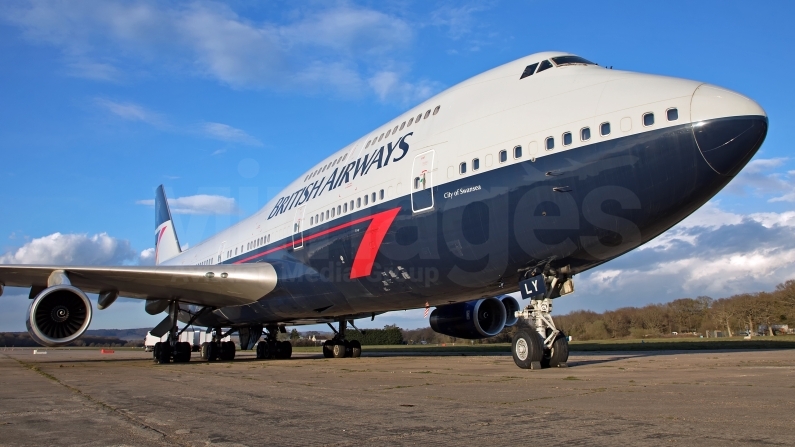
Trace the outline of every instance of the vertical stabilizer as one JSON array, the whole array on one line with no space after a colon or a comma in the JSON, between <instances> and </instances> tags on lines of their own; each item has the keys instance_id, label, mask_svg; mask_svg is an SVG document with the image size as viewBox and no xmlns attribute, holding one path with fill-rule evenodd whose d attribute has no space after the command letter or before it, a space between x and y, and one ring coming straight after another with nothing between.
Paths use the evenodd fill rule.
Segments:
<instances>
[{"instance_id":1,"label":"vertical stabilizer","mask_svg":"<svg viewBox=\"0 0 795 447\"><path fill-rule=\"evenodd\" d=\"M156 240L155 265L159 264L178 255L182 251L179 244L163 185L161 185L156 189L155 206Z\"/></svg>"}]
</instances>

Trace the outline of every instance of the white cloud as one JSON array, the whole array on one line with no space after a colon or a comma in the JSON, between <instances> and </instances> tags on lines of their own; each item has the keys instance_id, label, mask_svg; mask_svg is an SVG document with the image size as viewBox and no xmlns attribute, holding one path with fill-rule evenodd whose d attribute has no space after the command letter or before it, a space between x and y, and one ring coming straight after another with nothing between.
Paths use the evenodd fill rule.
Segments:
<instances>
[{"instance_id":1,"label":"white cloud","mask_svg":"<svg viewBox=\"0 0 795 447\"><path fill-rule=\"evenodd\" d=\"M203 125L202 129L205 134L210 137L218 140L239 143L252 146L262 146L261 142L244 131L222 123L208 122Z\"/></svg>"},{"instance_id":2,"label":"white cloud","mask_svg":"<svg viewBox=\"0 0 795 447\"><path fill-rule=\"evenodd\" d=\"M400 98L402 103L411 103L416 102L428 97L441 88L439 84L427 81L423 81L413 84L402 80L402 76L394 71L380 71L373 76L367 81L371 88L382 101L388 100L391 98Z\"/></svg>"},{"instance_id":3,"label":"white cloud","mask_svg":"<svg viewBox=\"0 0 795 447\"><path fill-rule=\"evenodd\" d=\"M576 293L558 301L557 310L561 312L582 308L601 310L627 306L639 306L654 302L663 302L687 296L709 295L717 298L739 293L773 289L775 285L795 277L795 211L742 214L731 213L721 210L717 203L708 203L689 218L651 242L606 264L577 276L575 280Z\"/></svg>"},{"instance_id":4,"label":"white cloud","mask_svg":"<svg viewBox=\"0 0 795 447\"><path fill-rule=\"evenodd\" d=\"M748 163L743 169L729 184L726 191L738 195L743 195L752 194L758 196L778 194L790 192L795 185L787 175L779 172L774 172L774 170L784 165L788 160L788 158L772 158L768 159L755 159ZM769 201L795 201L795 196L791 199L772 199Z\"/></svg>"},{"instance_id":5,"label":"white cloud","mask_svg":"<svg viewBox=\"0 0 795 447\"><path fill-rule=\"evenodd\" d=\"M168 199L169 206L172 213L177 214L210 215L214 214L225 215L238 214L240 211L236 203L235 199L217 195L212 195L201 194L197 195ZM135 203L154 207L154 199L148 199L146 200L139 200Z\"/></svg>"},{"instance_id":6,"label":"white cloud","mask_svg":"<svg viewBox=\"0 0 795 447\"><path fill-rule=\"evenodd\" d=\"M342 3L308 12L297 10L285 22L254 22L238 15L233 8L223 3L200 1L179 4L136 1L117 3L106 2L90 3L44 0L18 4L0 10L0 18L17 26L28 40L60 48L69 74L97 80L115 80L138 73L168 67L168 71L209 77L236 88L286 88L312 92L332 90L343 94L360 94L362 90L376 85L364 80L385 67L394 66L408 52L414 39L413 27L399 15L381 12L374 9ZM463 29L471 7L444 16L451 29ZM412 89L412 95L428 95L433 84ZM384 98L383 88L378 96Z\"/></svg>"},{"instance_id":7,"label":"white cloud","mask_svg":"<svg viewBox=\"0 0 795 447\"><path fill-rule=\"evenodd\" d=\"M111 101L106 99L99 98L95 100L97 105L109 111L113 114L123 119L130 121L137 121L146 123L158 127L162 127L166 124L162 116L145 108L140 105L132 103L123 103Z\"/></svg>"},{"instance_id":8,"label":"white cloud","mask_svg":"<svg viewBox=\"0 0 795 447\"><path fill-rule=\"evenodd\" d=\"M31 240L21 247L0 256L0 264L47 264L70 265L119 265L136 262L139 255L130 247L129 241L112 237L105 233L97 234L90 236L86 234L69 234L53 233L53 234Z\"/></svg>"},{"instance_id":9,"label":"white cloud","mask_svg":"<svg viewBox=\"0 0 795 447\"><path fill-rule=\"evenodd\" d=\"M154 265L155 261L155 252L156 254L155 248L148 248L140 252L139 259L139 265Z\"/></svg>"}]
</instances>

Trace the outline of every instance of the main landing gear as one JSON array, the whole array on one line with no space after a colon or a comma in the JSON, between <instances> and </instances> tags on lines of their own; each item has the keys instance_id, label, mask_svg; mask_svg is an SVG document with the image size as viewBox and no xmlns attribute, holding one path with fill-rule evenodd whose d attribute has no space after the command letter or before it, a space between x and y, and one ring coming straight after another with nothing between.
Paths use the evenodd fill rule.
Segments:
<instances>
[{"instance_id":1,"label":"main landing gear","mask_svg":"<svg viewBox=\"0 0 795 447\"><path fill-rule=\"evenodd\" d=\"M267 327L266 340L258 342L256 346L256 355L257 359L290 359L292 352L292 344L288 341L278 341L277 336L279 328L272 325Z\"/></svg>"},{"instance_id":2,"label":"main landing gear","mask_svg":"<svg viewBox=\"0 0 795 447\"><path fill-rule=\"evenodd\" d=\"M169 363L173 360L174 363L182 363L189 362L191 357L191 344L187 342L179 342L179 335L183 332L178 330L178 323L179 303L173 300L169 305L169 316L160 324L169 324L168 335L168 341L156 343L153 349L153 359L156 364L164 364ZM192 317L191 321L185 326L186 328L202 313L201 311Z\"/></svg>"},{"instance_id":3,"label":"main landing gear","mask_svg":"<svg viewBox=\"0 0 795 447\"><path fill-rule=\"evenodd\" d=\"M524 320L529 328L519 330L514 336L512 344L512 356L517 366L526 369L537 369L555 367L566 367L569 353L568 344L568 337L556 327L551 315L552 309L552 298L573 291L571 280L564 273L551 277L544 275L547 291L541 299L531 299L530 304L516 315Z\"/></svg>"},{"instance_id":4,"label":"main landing gear","mask_svg":"<svg viewBox=\"0 0 795 447\"><path fill-rule=\"evenodd\" d=\"M231 334L236 329L231 329L227 333L223 333L221 328L213 328L213 341L201 343L200 351L201 359L207 361L229 361L234 360L236 352L236 346L234 342L230 341L222 341L226 336Z\"/></svg>"},{"instance_id":5,"label":"main landing gear","mask_svg":"<svg viewBox=\"0 0 795 447\"><path fill-rule=\"evenodd\" d=\"M362 349L359 340L353 340L349 341L345 339L345 334L348 323L357 330L352 321L347 321L342 318L339 322L339 330L336 330L329 322L328 324L335 333L335 335L331 340L327 340L323 345L323 354L325 358L342 358L346 357L357 358L361 356Z\"/></svg>"}]
</instances>

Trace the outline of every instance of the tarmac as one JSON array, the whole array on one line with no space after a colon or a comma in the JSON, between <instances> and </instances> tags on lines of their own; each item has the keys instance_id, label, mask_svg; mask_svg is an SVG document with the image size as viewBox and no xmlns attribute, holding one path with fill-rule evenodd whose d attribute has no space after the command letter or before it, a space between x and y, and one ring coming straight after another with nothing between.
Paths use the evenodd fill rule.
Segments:
<instances>
[{"instance_id":1,"label":"tarmac","mask_svg":"<svg viewBox=\"0 0 795 447\"><path fill-rule=\"evenodd\" d=\"M101 354L99 350L48 350L46 355L34 355L31 349L0 350L0 445L18 446L63 445L107 446L116 445L254 446L259 445L425 445L541 445L591 446L646 445L728 446L733 445L791 445L795 436L795 350L601 353L572 353L568 367L535 371L517 369L509 355L483 355L415 356L410 353L370 356L357 359L323 359L321 355L296 353L291 360L256 360L251 352L240 352L234 362L205 363L195 359L187 364L154 365L149 352L118 350L112 354Z\"/></svg>"}]
</instances>

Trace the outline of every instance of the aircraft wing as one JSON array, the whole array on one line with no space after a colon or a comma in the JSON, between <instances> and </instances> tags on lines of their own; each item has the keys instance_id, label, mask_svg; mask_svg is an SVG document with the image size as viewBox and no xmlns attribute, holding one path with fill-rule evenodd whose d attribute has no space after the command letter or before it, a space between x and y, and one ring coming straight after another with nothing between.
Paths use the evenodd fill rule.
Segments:
<instances>
[{"instance_id":1,"label":"aircraft wing","mask_svg":"<svg viewBox=\"0 0 795 447\"><path fill-rule=\"evenodd\" d=\"M272 264L262 263L233 265L183 266L65 266L43 265L0 265L0 285L11 287L31 287L36 291L53 284L50 279L53 272L64 273L72 285L91 294L116 290L121 297L144 299L159 299L168 300L177 299L181 302L215 307L232 306L253 303L273 290L277 282L277 276Z\"/></svg>"}]
</instances>

